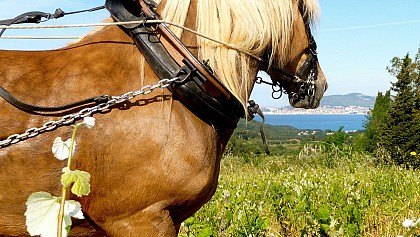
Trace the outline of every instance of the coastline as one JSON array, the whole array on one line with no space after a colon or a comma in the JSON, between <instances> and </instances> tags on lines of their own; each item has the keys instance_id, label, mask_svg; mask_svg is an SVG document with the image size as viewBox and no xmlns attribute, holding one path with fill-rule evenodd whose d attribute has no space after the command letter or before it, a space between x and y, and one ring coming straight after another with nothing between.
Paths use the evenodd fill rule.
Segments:
<instances>
[{"instance_id":1,"label":"coastline","mask_svg":"<svg viewBox=\"0 0 420 237\"><path fill-rule=\"evenodd\" d=\"M335 112L319 113L315 113L297 112L291 112L283 113L277 112L275 113L271 112L264 112L264 115L276 115L280 116L285 115L369 115L369 113L343 113Z\"/></svg>"},{"instance_id":2,"label":"coastline","mask_svg":"<svg viewBox=\"0 0 420 237\"><path fill-rule=\"evenodd\" d=\"M263 113L269 115L369 115L371 109L366 107L354 106L321 106L316 109L307 109L293 108L289 106L281 108L262 108Z\"/></svg>"}]
</instances>

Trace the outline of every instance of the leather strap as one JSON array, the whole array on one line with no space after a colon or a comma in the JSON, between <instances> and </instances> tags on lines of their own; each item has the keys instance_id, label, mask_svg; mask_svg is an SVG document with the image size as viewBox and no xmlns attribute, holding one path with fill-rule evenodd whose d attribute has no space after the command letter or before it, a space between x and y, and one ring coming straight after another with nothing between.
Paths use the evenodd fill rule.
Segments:
<instances>
[{"instance_id":1,"label":"leather strap","mask_svg":"<svg viewBox=\"0 0 420 237\"><path fill-rule=\"evenodd\" d=\"M169 52L174 52L180 54L183 58L187 58L194 66L197 70L207 78L211 84L211 86L216 87L218 91L222 93L225 97L229 99L231 95L225 87L216 79L212 73L209 73L208 69L203 65L179 39L166 25L162 23L157 26L157 32L163 36L164 40L160 39L162 43ZM150 17L157 18L156 14L152 13L150 7L149 9L143 0L140 4L142 6L142 10L145 12L146 16ZM175 60L178 58L171 55ZM176 61L180 64L179 60Z\"/></svg>"},{"instance_id":2,"label":"leather strap","mask_svg":"<svg viewBox=\"0 0 420 237\"><path fill-rule=\"evenodd\" d=\"M45 112L57 114L66 111L75 109L92 104L97 104L106 102L109 100L109 96L105 95L90 98L80 101L62 106L52 107L47 107L32 105L21 101L16 98L9 92L4 88L0 85L0 97L1 97L12 105L19 109L29 113L39 114L37 113L41 112Z\"/></svg>"},{"instance_id":3,"label":"leather strap","mask_svg":"<svg viewBox=\"0 0 420 237\"><path fill-rule=\"evenodd\" d=\"M270 153L270 152L266 136L264 128L265 122L265 117L263 113L258 104L255 103L255 101L251 100L247 103L249 103L248 110L249 117L248 120L249 121L253 120L254 116L254 114L258 114L262 119L262 121L260 125L260 133L265 150L266 154L269 155Z\"/></svg>"}]
</instances>

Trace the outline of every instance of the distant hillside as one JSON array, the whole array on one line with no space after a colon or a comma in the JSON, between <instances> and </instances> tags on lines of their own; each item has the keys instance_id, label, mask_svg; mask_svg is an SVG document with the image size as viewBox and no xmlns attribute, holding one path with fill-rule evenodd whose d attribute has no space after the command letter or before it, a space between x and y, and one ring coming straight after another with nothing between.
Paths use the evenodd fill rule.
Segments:
<instances>
[{"instance_id":1,"label":"distant hillside","mask_svg":"<svg viewBox=\"0 0 420 237\"><path fill-rule=\"evenodd\" d=\"M376 97L372 96L367 96L360 93L349 93L351 94L343 95L338 95L324 96L321 101L321 106L359 106L364 107L373 108L375 103Z\"/></svg>"}]
</instances>

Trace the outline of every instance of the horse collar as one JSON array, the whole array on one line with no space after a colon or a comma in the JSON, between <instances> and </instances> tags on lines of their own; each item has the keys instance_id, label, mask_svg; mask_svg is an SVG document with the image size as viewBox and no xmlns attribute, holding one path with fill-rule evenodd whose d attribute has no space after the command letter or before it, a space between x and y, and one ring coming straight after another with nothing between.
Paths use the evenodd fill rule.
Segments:
<instances>
[{"instance_id":1,"label":"horse collar","mask_svg":"<svg viewBox=\"0 0 420 237\"><path fill-rule=\"evenodd\" d=\"M245 114L241 104L215 77L209 66L199 61L175 35L165 24L151 24L145 23L125 25L121 27L134 41L141 52L156 74L161 79L178 77L182 78L167 88L173 93L174 98L178 100L199 118L205 122L218 128L235 128L238 121ZM141 1L141 7L138 12L129 12L120 0L106 0L105 6L115 20L120 22L131 21L158 20L158 16L153 9L157 5L151 1Z\"/></svg>"}]
</instances>

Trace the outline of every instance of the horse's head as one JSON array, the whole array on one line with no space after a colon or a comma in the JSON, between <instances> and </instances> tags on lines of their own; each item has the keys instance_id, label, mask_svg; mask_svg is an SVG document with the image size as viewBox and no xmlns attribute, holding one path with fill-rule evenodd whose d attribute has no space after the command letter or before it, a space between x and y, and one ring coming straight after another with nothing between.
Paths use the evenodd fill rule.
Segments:
<instances>
[{"instance_id":1,"label":"horse's head","mask_svg":"<svg viewBox=\"0 0 420 237\"><path fill-rule=\"evenodd\" d=\"M265 1L245 0L241 1L195 0L180 0L176 1L156 0L159 4L158 11L162 18L168 21L195 29L207 38L186 32L174 26L172 29L182 40L185 44L191 46L199 59L207 62L223 85L241 102L245 109L258 71L263 70L268 72L272 79L274 86L288 93L291 105L298 108L317 108L327 87L326 80L319 65L316 53L316 45L311 33L310 25L317 18L319 10L317 0L279 0ZM130 2L137 2L143 0L124 0Z\"/></svg>"},{"instance_id":2,"label":"horse's head","mask_svg":"<svg viewBox=\"0 0 420 237\"><path fill-rule=\"evenodd\" d=\"M269 65L264 65L262 69L266 71L271 77L273 84L273 90L284 90L288 95L290 104L296 108L315 108L319 106L322 97L327 87L327 83L318 61L316 43L311 32L310 25L317 16L318 7L315 0L300 0L293 1L292 28L291 35L285 38L289 37L289 45L288 50L284 51L282 56L275 56L271 49L266 53L264 61Z\"/></svg>"}]
</instances>

